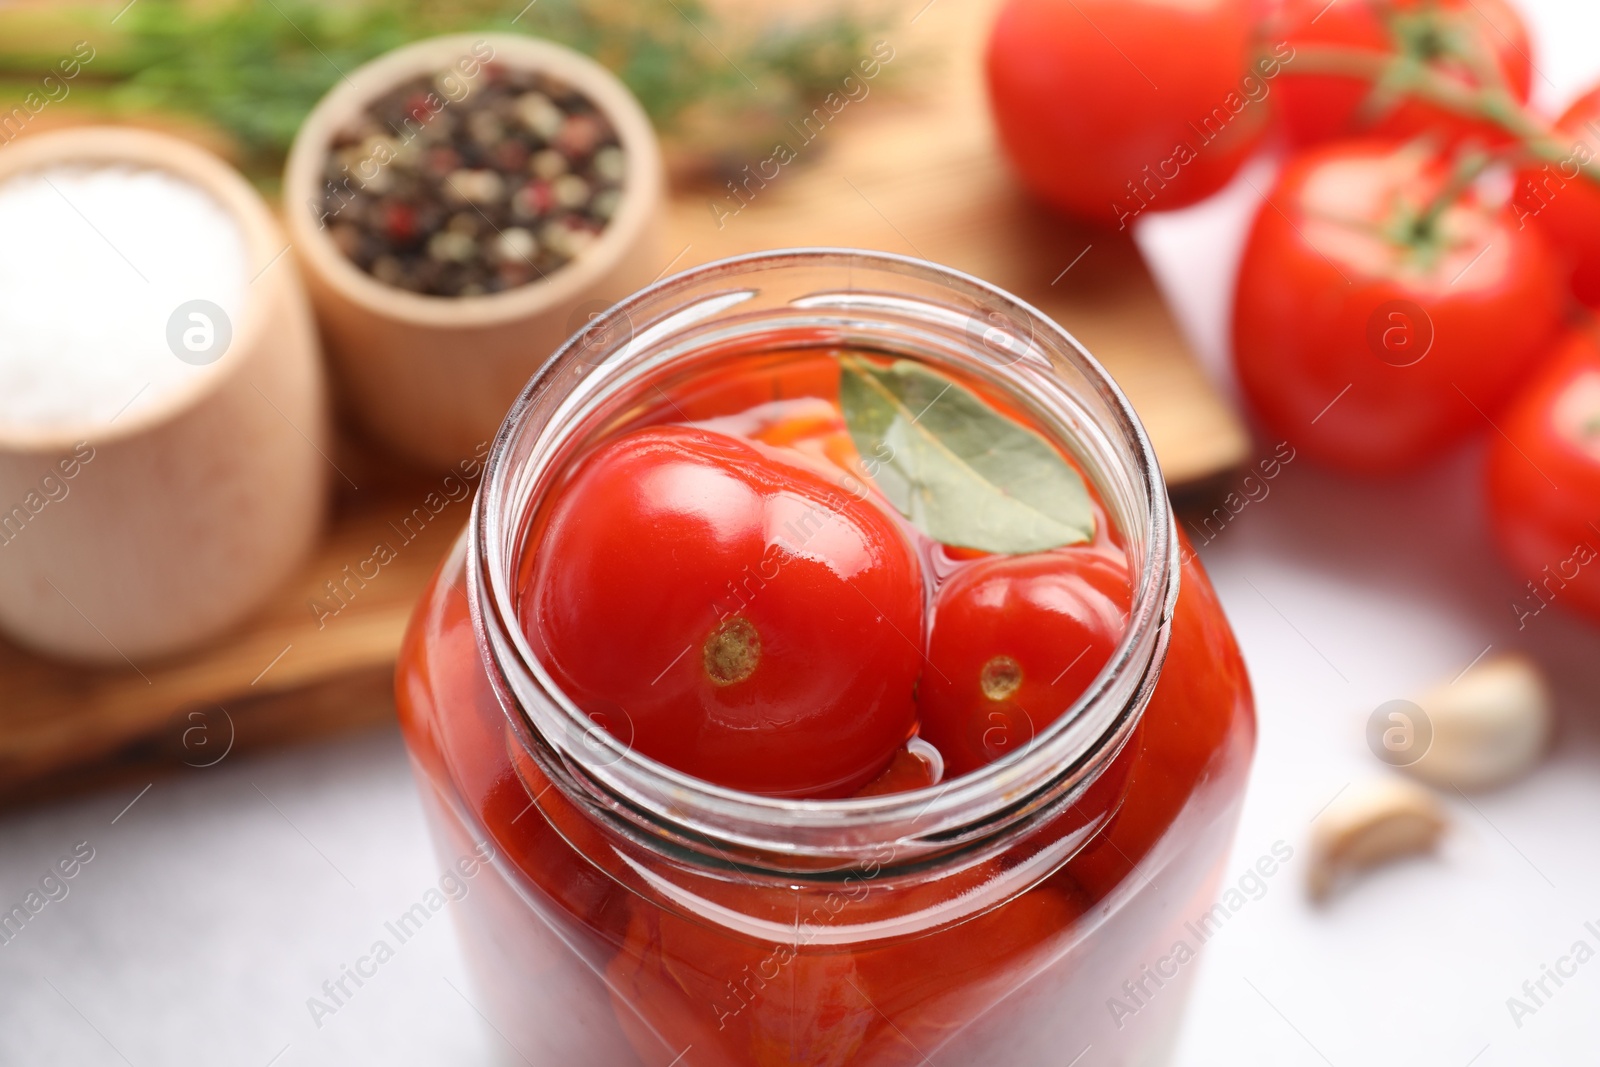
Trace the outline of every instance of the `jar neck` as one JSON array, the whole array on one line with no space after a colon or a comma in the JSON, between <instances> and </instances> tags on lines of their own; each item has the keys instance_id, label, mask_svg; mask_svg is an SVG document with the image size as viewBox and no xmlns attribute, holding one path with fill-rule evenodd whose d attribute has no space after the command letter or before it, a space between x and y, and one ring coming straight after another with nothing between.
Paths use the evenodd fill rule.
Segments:
<instances>
[{"instance_id":1,"label":"jar neck","mask_svg":"<svg viewBox=\"0 0 1600 1067\"><path fill-rule=\"evenodd\" d=\"M821 249L759 254L712 263L662 281L608 310L549 359L520 396L496 438L472 516L466 575L480 650L515 737L559 789L635 838L705 864L821 876L895 858L896 864L925 864L1014 836L1083 795L1125 743L1148 703L1165 657L1179 574L1172 516L1153 451L1125 398L1088 352L1054 322L1007 293L953 270L889 254ZM718 787L651 760L596 725L554 684L520 627L515 598L535 512L561 474L589 443L629 422L659 384L716 352L822 347L856 347L913 358L973 381L1024 411L1044 433L1071 451L1098 490L1125 543L1134 588L1127 628L1109 663L1076 702L1024 749L963 777L923 790L857 799L805 800L769 798Z\"/></svg>"}]
</instances>

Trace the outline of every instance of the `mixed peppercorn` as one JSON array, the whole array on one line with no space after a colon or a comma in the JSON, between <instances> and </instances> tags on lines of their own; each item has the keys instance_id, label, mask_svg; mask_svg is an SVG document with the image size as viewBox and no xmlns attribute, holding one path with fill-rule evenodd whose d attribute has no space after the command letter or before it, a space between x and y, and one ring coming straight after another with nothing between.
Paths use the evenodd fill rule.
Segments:
<instances>
[{"instance_id":1,"label":"mixed peppercorn","mask_svg":"<svg viewBox=\"0 0 1600 1067\"><path fill-rule=\"evenodd\" d=\"M450 297L487 295L541 280L579 255L597 238L619 208L627 162L614 128L593 102L566 83L545 74L489 64L468 88L451 72L411 79L374 101L332 144L326 165L322 218L338 248L357 266L385 284L423 294Z\"/></svg>"}]
</instances>

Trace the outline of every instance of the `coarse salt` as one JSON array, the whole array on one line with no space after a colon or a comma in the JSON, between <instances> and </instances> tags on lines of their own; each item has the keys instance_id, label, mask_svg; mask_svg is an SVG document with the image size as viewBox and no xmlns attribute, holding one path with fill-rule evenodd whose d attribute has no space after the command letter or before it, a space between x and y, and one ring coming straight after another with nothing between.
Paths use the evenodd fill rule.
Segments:
<instances>
[{"instance_id":1,"label":"coarse salt","mask_svg":"<svg viewBox=\"0 0 1600 1067\"><path fill-rule=\"evenodd\" d=\"M236 332L245 306L248 263L245 240L234 218L201 187L164 171L127 166L53 166L0 182L0 370L0 427L35 429L104 426L216 370L216 362L200 365L180 359L169 342L169 321L182 304L204 299L222 308Z\"/></svg>"}]
</instances>

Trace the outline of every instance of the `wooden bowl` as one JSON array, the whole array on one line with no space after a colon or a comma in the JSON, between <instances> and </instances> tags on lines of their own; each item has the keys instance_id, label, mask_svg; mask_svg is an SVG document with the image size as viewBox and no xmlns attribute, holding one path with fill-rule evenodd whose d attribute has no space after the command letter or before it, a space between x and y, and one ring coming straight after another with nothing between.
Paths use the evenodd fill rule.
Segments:
<instances>
[{"instance_id":1,"label":"wooden bowl","mask_svg":"<svg viewBox=\"0 0 1600 1067\"><path fill-rule=\"evenodd\" d=\"M38 428L0 422L0 629L32 649L76 660L133 665L203 644L253 612L307 556L323 522L330 469L325 383L310 308L284 235L263 200L234 169L192 144L153 131L115 127L79 127L22 139L0 152L0 180L61 165L125 165L168 172L206 191L236 222L244 239L250 283L230 344L204 374L160 392L109 421Z\"/></svg>"},{"instance_id":2,"label":"wooden bowl","mask_svg":"<svg viewBox=\"0 0 1600 1067\"><path fill-rule=\"evenodd\" d=\"M522 35L466 34L429 39L395 50L350 73L318 104L299 131L289 155L283 186L288 230L306 274L342 402L367 431L396 452L432 468L446 468L474 455L480 445L493 437L508 408L530 376L592 314L651 282L664 265L659 252L664 180L658 141L640 105L622 83L598 64L566 48ZM593 244L546 279L495 294L467 297L425 296L386 285L360 269L335 246L321 220L325 163L332 140L376 98L418 75L454 69L464 76L491 49L493 64L548 73L586 95L613 124L629 164L619 210Z\"/></svg>"}]
</instances>

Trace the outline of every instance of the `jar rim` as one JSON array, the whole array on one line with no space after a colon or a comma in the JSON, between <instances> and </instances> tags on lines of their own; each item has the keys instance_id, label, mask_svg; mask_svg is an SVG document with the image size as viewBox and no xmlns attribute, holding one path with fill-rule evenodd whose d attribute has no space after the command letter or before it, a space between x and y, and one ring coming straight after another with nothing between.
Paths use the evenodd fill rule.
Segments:
<instances>
[{"instance_id":1,"label":"jar rim","mask_svg":"<svg viewBox=\"0 0 1600 1067\"><path fill-rule=\"evenodd\" d=\"M1144 711L1164 661L1179 582L1176 530L1154 449L1126 397L1088 350L1050 317L1004 290L953 268L893 253L820 247L752 253L703 264L658 281L610 308L567 341L535 374L508 413L491 448L469 528L468 595L480 651L517 737L558 784L582 790L591 806L699 852L707 846L730 862L796 864L805 870L893 848L900 859L940 852L997 834L1079 794L1121 748ZM1119 462L1127 490L1122 505L1138 511L1120 523L1131 554L1139 559L1127 627L1108 663L1075 704L1019 751L966 775L924 789L862 798L806 799L769 797L715 785L654 761L595 725L555 684L533 652L518 620L516 584L525 519L536 504L530 489L542 446L545 459L563 436L537 408L561 374L579 364L578 386L561 401L570 424L579 410L607 396L606 367L612 392L624 388L627 365L655 358L690 325L670 314L699 290L714 314L740 302L733 294L762 293L763 274L838 269L849 281L834 294L859 294L866 306L887 307L856 281L868 275L948 293L961 302L949 307L909 299L899 311L925 313L949 328L948 311L996 316L1022 338L1010 361L986 360L988 375L1042 405L1089 415L1101 432L1097 440L1068 442L1115 453L1088 457L1100 463ZM1099 410L1088 413L1058 373L1069 368L1090 388ZM816 298L787 304L816 311ZM842 302L834 299L822 312L836 314ZM1141 529L1136 545L1128 519Z\"/></svg>"}]
</instances>

